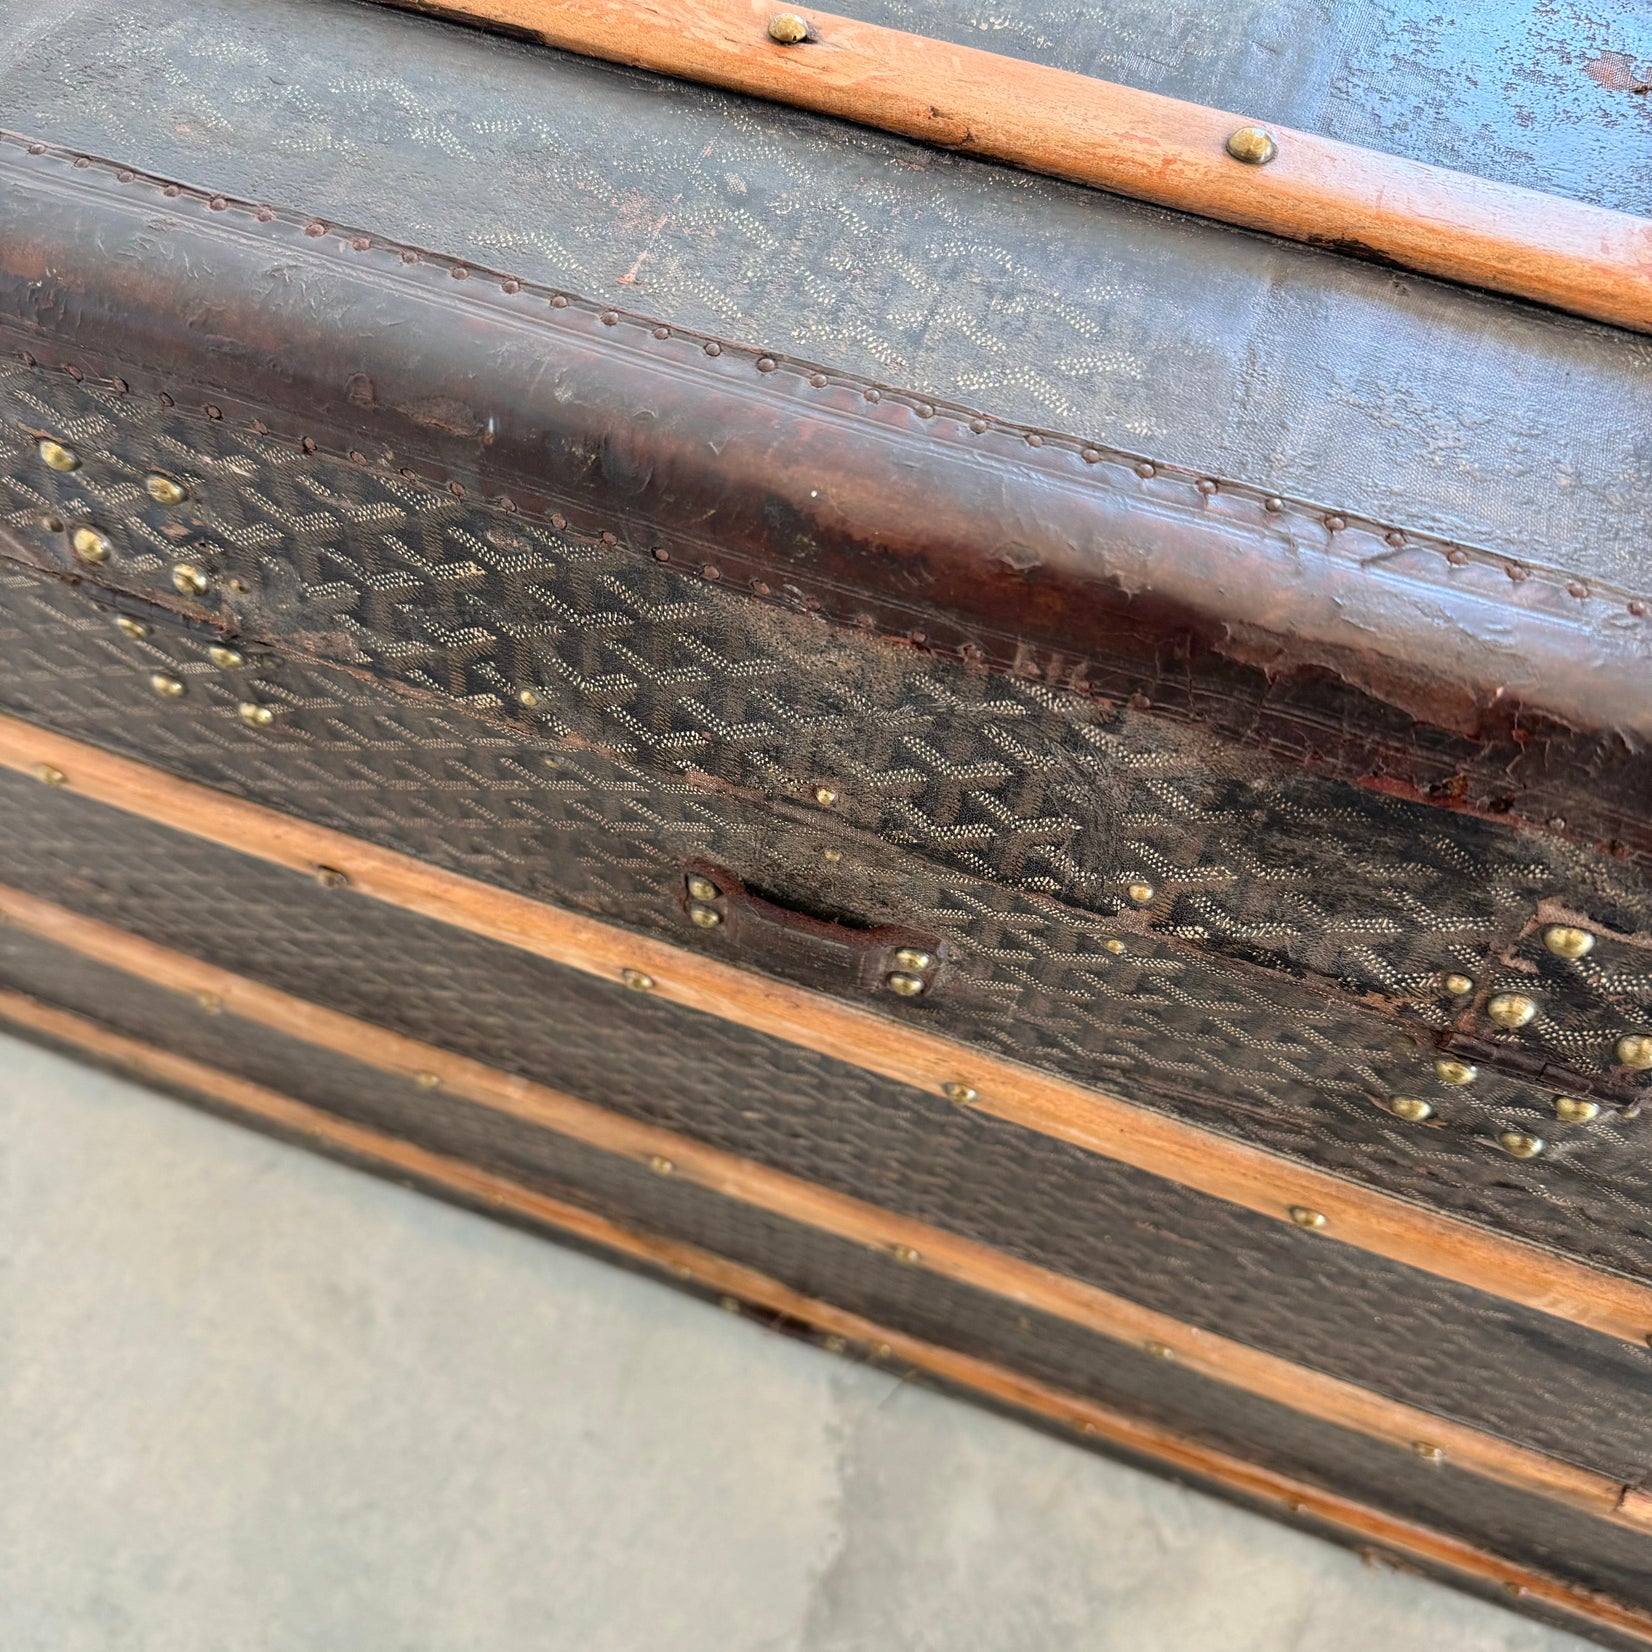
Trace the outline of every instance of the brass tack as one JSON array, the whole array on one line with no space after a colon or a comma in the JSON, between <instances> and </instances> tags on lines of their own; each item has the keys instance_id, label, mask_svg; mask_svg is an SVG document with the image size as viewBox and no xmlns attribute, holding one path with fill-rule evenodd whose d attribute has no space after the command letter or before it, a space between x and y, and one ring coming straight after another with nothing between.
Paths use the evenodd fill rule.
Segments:
<instances>
[{"instance_id":1,"label":"brass tack","mask_svg":"<svg viewBox=\"0 0 1652 1652\"><path fill-rule=\"evenodd\" d=\"M648 1168L655 1173L664 1176L668 1176L675 1173L676 1167L673 1161L661 1155L651 1155L647 1161Z\"/></svg>"},{"instance_id":2,"label":"brass tack","mask_svg":"<svg viewBox=\"0 0 1652 1652\"><path fill-rule=\"evenodd\" d=\"M1154 886L1145 882L1134 882L1128 886L1127 893L1133 902L1144 905L1150 903L1155 897L1156 892Z\"/></svg>"},{"instance_id":3,"label":"brass tack","mask_svg":"<svg viewBox=\"0 0 1652 1652\"><path fill-rule=\"evenodd\" d=\"M322 887L332 889L347 887L351 880L346 872L337 868L325 865L317 865L314 872L315 879Z\"/></svg>"},{"instance_id":4,"label":"brass tack","mask_svg":"<svg viewBox=\"0 0 1652 1652\"><path fill-rule=\"evenodd\" d=\"M1278 145L1267 132L1257 127L1243 127L1231 133L1226 142L1227 153L1236 160L1248 165L1264 165L1274 159L1278 152Z\"/></svg>"},{"instance_id":5,"label":"brass tack","mask_svg":"<svg viewBox=\"0 0 1652 1652\"><path fill-rule=\"evenodd\" d=\"M148 495L158 503L169 506L175 506L185 501L188 496L186 489L172 478L160 473L151 473L146 477L145 486Z\"/></svg>"},{"instance_id":6,"label":"brass tack","mask_svg":"<svg viewBox=\"0 0 1652 1652\"><path fill-rule=\"evenodd\" d=\"M250 701L239 703L238 714L242 721L250 726L263 728L270 726L275 719L275 711L269 706Z\"/></svg>"},{"instance_id":7,"label":"brass tack","mask_svg":"<svg viewBox=\"0 0 1652 1652\"><path fill-rule=\"evenodd\" d=\"M621 971L621 979L624 985L633 990L644 992L654 990L656 984L654 978L645 972L634 968L626 968Z\"/></svg>"},{"instance_id":8,"label":"brass tack","mask_svg":"<svg viewBox=\"0 0 1652 1652\"><path fill-rule=\"evenodd\" d=\"M129 638L136 640L147 638L151 633L150 626L127 615L119 615L116 620L117 628Z\"/></svg>"},{"instance_id":9,"label":"brass tack","mask_svg":"<svg viewBox=\"0 0 1652 1652\"><path fill-rule=\"evenodd\" d=\"M1535 1157L1542 1153L1546 1144L1541 1138L1511 1129L1500 1133L1497 1139L1501 1147L1512 1156L1521 1159L1527 1159Z\"/></svg>"},{"instance_id":10,"label":"brass tack","mask_svg":"<svg viewBox=\"0 0 1652 1652\"><path fill-rule=\"evenodd\" d=\"M809 40L812 32L809 23L796 13L784 12L773 15L767 26L767 34L772 41L784 45L794 45Z\"/></svg>"},{"instance_id":11,"label":"brass tack","mask_svg":"<svg viewBox=\"0 0 1652 1652\"><path fill-rule=\"evenodd\" d=\"M880 1360L886 1360L893 1357L893 1350L891 1345L886 1342L879 1342L873 1346L871 1351L874 1358Z\"/></svg>"},{"instance_id":12,"label":"brass tack","mask_svg":"<svg viewBox=\"0 0 1652 1652\"><path fill-rule=\"evenodd\" d=\"M1472 978L1459 973L1447 973L1441 976L1439 984L1442 990L1452 996L1465 996L1473 992L1475 984Z\"/></svg>"},{"instance_id":13,"label":"brass tack","mask_svg":"<svg viewBox=\"0 0 1652 1652\"><path fill-rule=\"evenodd\" d=\"M719 898L721 892L715 884L705 877L696 875L689 878L687 882L688 893L695 901L711 901Z\"/></svg>"},{"instance_id":14,"label":"brass tack","mask_svg":"<svg viewBox=\"0 0 1652 1652\"><path fill-rule=\"evenodd\" d=\"M75 556L84 563L95 565L108 561L112 554L112 546L106 536L88 527L80 527L73 533L71 543Z\"/></svg>"},{"instance_id":15,"label":"brass tack","mask_svg":"<svg viewBox=\"0 0 1652 1652\"><path fill-rule=\"evenodd\" d=\"M897 995L905 997L914 997L922 994L925 989L925 982L919 977L904 973L895 973L887 976L886 985Z\"/></svg>"},{"instance_id":16,"label":"brass tack","mask_svg":"<svg viewBox=\"0 0 1652 1652\"><path fill-rule=\"evenodd\" d=\"M902 948L894 955L894 962L901 970L915 972L926 970L931 967L933 960L930 954L922 950L911 948Z\"/></svg>"},{"instance_id":17,"label":"brass tack","mask_svg":"<svg viewBox=\"0 0 1652 1652\"><path fill-rule=\"evenodd\" d=\"M916 1265L922 1261L921 1253L915 1248L909 1245L899 1244L893 1247L892 1254L897 1261L909 1265Z\"/></svg>"},{"instance_id":18,"label":"brass tack","mask_svg":"<svg viewBox=\"0 0 1652 1652\"><path fill-rule=\"evenodd\" d=\"M827 848L822 850L822 859L830 864L836 864L842 861L842 852L834 848Z\"/></svg>"},{"instance_id":19,"label":"brass tack","mask_svg":"<svg viewBox=\"0 0 1652 1652\"><path fill-rule=\"evenodd\" d=\"M206 591L208 583L207 574L196 564L182 563L172 567L171 582L175 590L186 596L199 595Z\"/></svg>"},{"instance_id":20,"label":"brass tack","mask_svg":"<svg viewBox=\"0 0 1652 1652\"><path fill-rule=\"evenodd\" d=\"M1438 1463L1444 1461L1446 1455L1444 1449L1430 1442L1420 1440L1412 1442L1411 1450L1422 1460L1432 1463Z\"/></svg>"},{"instance_id":21,"label":"brass tack","mask_svg":"<svg viewBox=\"0 0 1652 1652\"><path fill-rule=\"evenodd\" d=\"M839 795L835 789L825 785L820 785L813 789L812 795L815 802L824 807L831 807L837 803Z\"/></svg>"},{"instance_id":22,"label":"brass tack","mask_svg":"<svg viewBox=\"0 0 1652 1652\"><path fill-rule=\"evenodd\" d=\"M59 472L70 472L80 467L81 461L77 454L70 448L49 438L40 440L37 445L39 456L48 467Z\"/></svg>"},{"instance_id":23,"label":"brass tack","mask_svg":"<svg viewBox=\"0 0 1652 1652\"><path fill-rule=\"evenodd\" d=\"M64 771L49 763L41 762L34 766L35 777L41 782L49 786L61 786L67 784L67 777Z\"/></svg>"},{"instance_id":24,"label":"brass tack","mask_svg":"<svg viewBox=\"0 0 1652 1652\"><path fill-rule=\"evenodd\" d=\"M730 1295L725 1295L719 1298L719 1306L725 1311L737 1314L741 1312L742 1305L737 1297Z\"/></svg>"},{"instance_id":25,"label":"brass tack","mask_svg":"<svg viewBox=\"0 0 1652 1652\"><path fill-rule=\"evenodd\" d=\"M1486 1005L1486 1015L1498 1025L1509 1030L1521 1028L1533 1020L1538 1012L1539 1006L1533 998L1521 993L1500 993L1493 996Z\"/></svg>"},{"instance_id":26,"label":"brass tack","mask_svg":"<svg viewBox=\"0 0 1652 1652\"><path fill-rule=\"evenodd\" d=\"M1103 944L1103 949L1111 955L1123 955L1126 951L1126 944L1119 938L1109 938Z\"/></svg>"},{"instance_id":27,"label":"brass tack","mask_svg":"<svg viewBox=\"0 0 1652 1652\"><path fill-rule=\"evenodd\" d=\"M196 1002L203 1012L214 1015L222 1013L224 1006L223 1000L220 995L207 991L196 993Z\"/></svg>"},{"instance_id":28,"label":"brass tack","mask_svg":"<svg viewBox=\"0 0 1652 1652\"><path fill-rule=\"evenodd\" d=\"M531 688L524 688L518 691L516 698L521 705L528 708L536 707L539 703L539 698L536 692Z\"/></svg>"},{"instance_id":29,"label":"brass tack","mask_svg":"<svg viewBox=\"0 0 1652 1652\"><path fill-rule=\"evenodd\" d=\"M420 1089L433 1090L439 1088L442 1082L440 1075L434 1072L426 1070L421 1070L415 1074L415 1082Z\"/></svg>"},{"instance_id":30,"label":"brass tack","mask_svg":"<svg viewBox=\"0 0 1652 1652\"><path fill-rule=\"evenodd\" d=\"M1552 953L1560 957L1571 960L1581 959L1594 948L1596 937L1589 931L1578 927L1565 925L1550 925L1543 930L1542 937L1545 946Z\"/></svg>"},{"instance_id":31,"label":"brass tack","mask_svg":"<svg viewBox=\"0 0 1652 1652\"><path fill-rule=\"evenodd\" d=\"M1597 1118L1601 1110L1599 1104L1589 1099L1566 1096L1556 1096L1554 1103L1554 1109L1557 1117L1565 1122L1582 1124L1591 1122Z\"/></svg>"},{"instance_id":32,"label":"brass tack","mask_svg":"<svg viewBox=\"0 0 1652 1652\"><path fill-rule=\"evenodd\" d=\"M185 685L181 680L166 673L156 672L149 676L149 685L156 694L164 698L180 698L185 692Z\"/></svg>"},{"instance_id":33,"label":"brass tack","mask_svg":"<svg viewBox=\"0 0 1652 1652\"><path fill-rule=\"evenodd\" d=\"M1439 1058L1433 1064L1435 1076L1440 1082L1454 1086L1463 1086L1474 1082L1478 1075L1478 1068L1472 1064L1449 1058Z\"/></svg>"},{"instance_id":34,"label":"brass tack","mask_svg":"<svg viewBox=\"0 0 1652 1652\"><path fill-rule=\"evenodd\" d=\"M847 1351L848 1344L845 1338L840 1335L833 1334L825 1337L822 1342L822 1346L825 1351L839 1356Z\"/></svg>"},{"instance_id":35,"label":"brass tack","mask_svg":"<svg viewBox=\"0 0 1652 1652\"><path fill-rule=\"evenodd\" d=\"M1146 1352L1153 1357L1161 1359L1170 1360L1175 1358L1175 1350L1169 1345L1159 1340L1148 1340L1143 1345Z\"/></svg>"},{"instance_id":36,"label":"brass tack","mask_svg":"<svg viewBox=\"0 0 1652 1652\"><path fill-rule=\"evenodd\" d=\"M1614 1052L1618 1062L1627 1067L1638 1069L1652 1068L1652 1035L1634 1034L1621 1037L1616 1043Z\"/></svg>"},{"instance_id":37,"label":"brass tack","mask_svg":"<svg viewBox=\"0 0 1652 1652\"><path fill-rule=\"evenodd\" d=\"M1301 1205L1291 1205L1288 1212L1290 1218L1297 1226L1310 1230L1319 1230L1327 1227L1327 1219L1323 1213Z\"/></svg>"},{"instance_id":38,"label":"brass tack","mask_svg":"<svg viewBox=\"0 0 1652 1652\"><path fill-rule=\"evenodd\" d=\"M690 907L689 916L692 923L703 928L715 928L723 922L722 915L713 907L698 904Z\"/></svg>"},{"instance_id":39,"label":"brass tack","mask_svg":"<svg viewBox=\"0 0 1652 1652\"><path fill-rule=\"evenodd\" d=\"M244 655L238 650L224 645L214 645L208 648L208 656L213 664L223 669L233 669L241 667L245 662Z\"/></svg>"},{"instance_id":40,"label":"brass tack","mask_svg":"<svg viewBox=\"0 0 1652 1652\"><path fill-rule=\"evenodd\" d=\"M958 1106L970 1106L979 1100L979 1093L976 1088L962 1081L947 1081L942 1086L942 1092L946 1099Z\"/></svg>"},{"instance_id":41,"label":"brass tack","mask_svg":"<svg viewBox=\"0 0 1652 1652\"><path fill-rule=\"evenodd\" d=\"M1434 1108L1429 1102L1420 1098L1404 1096L1395 1096L1390 1099L1387 1105L1390 1112L1399 1117L1410 1122L1423 1122L1433 1116Z\"/></svg>"}]
</instances>

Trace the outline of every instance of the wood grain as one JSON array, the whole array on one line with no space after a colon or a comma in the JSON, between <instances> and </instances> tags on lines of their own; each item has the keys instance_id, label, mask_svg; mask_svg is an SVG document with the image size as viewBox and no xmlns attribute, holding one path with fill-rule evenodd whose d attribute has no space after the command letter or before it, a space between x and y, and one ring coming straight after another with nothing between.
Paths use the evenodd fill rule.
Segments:
<instances>
[{"instance_id":1,"label":"wood grain","mask_svg":"<svg viewBox=\"0 0 1652 1652\"><path fill-rule=\"evenodd\" d=\"M1576 1619L1579 1624L1652 1644L1652 1616L1514 1565L1472 1545L1193 1440L1164 1427L1006 1370L987 1361L900 1333L802 1294L745 1265L623 1224L465 1163L320 1111L284 1094L157 1048L18 993L0 990L0 1018L67 1045L139 1079L177 1089L365 1162L401 1181L410 1179L458 1198L502 1211L723 1295L726 1306L742 1305L850 1344L878 1360L896 1362L1065 1428L1088 1440L1149 1460L1171 1474L1189 1476L1295 1519L1315 1522L1361 1547L1372 1546L1481 1589L1496 1588Z\"/></svg>"},{"instance_id":2,"label":"wood grain","mask_svg":"<svg viewBox=\"0 0 1652 1652\"><path fill-rule=\"evenodd\" d=\"M1622 1517L1622 1483L1156 1313L1097 1287L753 1162L242 977L0 884L0 919L91 959L192 998L208 995L221 1010L356 1061L407 1077L411 1099L420 1073L441 1081L428 1105L440 1108L442 1095L453 1095L857 1244L911 1259L914 1265L1038 1310L1115 1340L1169 1351L1165 1357L1257 1396L1410 1450L1422 1444L1439 1450L1460 1467L1593 1515L1644 1529L1636 1510Z\"/></svg>"},{"instance_id":3,"label":"wood grain","mask_svg":"<svg viewBox=\"0 0 1652 1652\"><path fill-rule=\"evenodd\" d=\"M1637 330L1652 331L1652 221L1364 149L1288 128L1266 126L1278 147L1277 158L1259 167L1233 160L1225 148L1229 134L1252 123L1244 117L1050 67L806 9L815 38L791 47L769 40L766 23L784 6L765 0L380 0L400 7L507 29L555 47L797 106L1131 197L1524 299Z\"/></svg>"},{"instance_id":4,"label":"wood grain","mask_svg":"<svg viewBox=\"0 0 1652 1652\"><path fill-rule=\"evenodd\" d=\"M640 970L658 996L923 1090L942 1093L950 1082L967 1083L984 1112L1286 1222L1295 1206L1324 1214L1321 1242L1347 1244L1641 1346L1652 1331L1652 1286L1423 1208L905 1023L467 878L319 825L235 798L10 717L0 716L0 764L29 774L48 764L78 793L190 835L308 874L323 866L345 873L356 892L613 982Z\"/></svg>"}]
</instances>

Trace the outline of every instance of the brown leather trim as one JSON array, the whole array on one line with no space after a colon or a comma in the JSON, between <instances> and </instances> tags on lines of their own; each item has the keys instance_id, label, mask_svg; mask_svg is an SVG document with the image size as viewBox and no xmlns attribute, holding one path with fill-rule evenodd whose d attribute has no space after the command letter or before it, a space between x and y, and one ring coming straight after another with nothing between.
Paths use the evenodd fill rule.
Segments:
<instances>
[{"instance_id":1,"label":"brown leather trim","mask_svg":"<svg viewBox=\"0 0 1652 1652\"><path fill-rule=\"evenodd\" d=\"M1443 806L1546 821L1652 853L1652 601L1595 583L1111 450L620 313L338 226L181 187L0 134L0 334L44 372L69 370L118 394L171 396L181 411L262 429L274 440L404 475L635 549L744 594L1070 690L1134 703L1274 756Z\"/></svg>"},{"instance_id":2,"label":"brown leather trim","mask_svg":"<svg viewBox=\"0 0 1652 1652\"><path fill-rule=\"evenodd\" d=\"M807 9L808 39L781 45L767 35L775 0L382 0L402 8L504 29L521 38L824 113L929 143L1355 256L1513 295L1627 328L1652 332L1652 222L1642 218L1361 148L1301 131L1267 126L1278 153L1264 164L1241 164L1225 148L1230 135L1253 124L1244 117L1032 62Z\"/></svg>"},{"instance_id":3,"label":"brown leather trim","mask_svg":"<svg viewBox=\"0 0 1652 1652\"><path fill-rule=\"evenodd\" d=\"M79 1016L9 991L0 991L0 1022L43 1035L143 1080L195 1095L240 1114L474 1202L485 1204L651 1267L730 1299L920 1371L1143 1458L1174 1474L1188 1474L1294 1518L1308 1518L1361 1545L1374 1544L1479 1587L1495 1586L1590 1626L1652 1643L1652 1616L1503 1561L1475 1547L981 1360L877 1325L795 1291L742 1264L622 1224L464 1163L324 1112L285 1095L117 1033Z\"/></svg>"},{"instance_id":4,"label":"brown leather trim","mask_svg":"<svg viewBox=\"0 0 1652 1652\"><path fill-rule=\"evenodd\" d=\"M443 870L342 833L220 793L9 717L0 716L0 765L27 773L46 767L81 794L177 830L300 871L344 874L357 892L609 980L641 977L650 992L906 1084L941 1094L953 1083L969 1085L982 1111L1284 1221L1300 1206L1323 1214L1325 1242L1341 1242L1640 1345L1652 1327L1652 1287L1402 1201L894 1019Z\"/></svg>"}]
</instances>

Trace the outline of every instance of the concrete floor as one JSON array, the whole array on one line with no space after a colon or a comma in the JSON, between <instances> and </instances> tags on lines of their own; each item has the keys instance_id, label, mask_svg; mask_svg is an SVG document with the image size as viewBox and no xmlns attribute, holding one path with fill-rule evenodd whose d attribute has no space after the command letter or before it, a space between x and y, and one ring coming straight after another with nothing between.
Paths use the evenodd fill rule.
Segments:
<instances>
[{"instance_id":1,"label":"concrete floor","mask_svg":"<svg viewBox=\"0 0 1652 1652\"><path fill-rule=\"evenodd\" d=\"M1584 1644L957 1403L782 1339L654 1284L219 1122L28 1047L0 1040L0 1640L6 1652L605 1652L1045 1652L1320 1652L1565 1652Z\"/></svg>"}]
</instances>

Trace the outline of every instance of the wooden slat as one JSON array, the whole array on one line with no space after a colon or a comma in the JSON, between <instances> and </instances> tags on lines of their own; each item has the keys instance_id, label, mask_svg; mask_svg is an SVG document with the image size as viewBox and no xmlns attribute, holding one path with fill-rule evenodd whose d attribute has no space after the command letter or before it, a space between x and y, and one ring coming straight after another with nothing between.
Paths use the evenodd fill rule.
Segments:
<instances>
[{"instance_id":1,"label":"wooden slat","mask_svg":"<svg viewBox=\"0 0 1652 1652\"><path fill-rule=\"evenodd\" d=\"M840 1238L910 1260L913 1265L1012 1300L1115 1340L1164 1349L1181 1364L1259 1397L1409 1449L1432 1447L1463 1468L1607 1520L1619 1520L1623 1484L1181 1322L1099 1288L703 1144L256 982L15 890L0 886L0 919L91 959L328 1051L404 1077L411 1087L417 1074L436 1078L445 1092Z\"/></svg>"},{"instance_id":2,"label":"wooden slat","mask_svg":"<svg viewBox=\"0 0 1652 1652\"><path fill-rule=\"evenodd\" d=\"M523 32L549 45L816 111L1139 199L1523 298L1638 330L1652 330L1652 224L1641 218L1380 153L1287 128L1266 126L1279 151L1265 166L1243 165L1225 150L1229 135L1253 123L1240 116L1038 64L802 8L816 38L797 45L777 45L766 33L770 17L789 8L768 0L382 0L391 5Z\"/></svg>"},{"instance_id":3,"label":"wooden slat","mask_svg":"<svg viewBox=\"0 0 1652 1652\"><path fill-rule=\"evenodd\" d=\"M45 1036L146 1081L172 1087L372 1164L386 1173L496 1208L725 1295L725 1305L746 1304L987 1397L1101 1442L1295 1517L1316 1521L1358 1544L1374 1546L1482 1588L1495 1587L1599 1629L1652 1642L1652 1616L1516 1566L1474 1546L1179 1435L1173 1431L953 1350L900 1333L800 1293L740 1263L623 1224L478 1168L335 1116L265 1087L120 1034L85 1018L0 989L0 1020Z\"/></svg>"},{"instance_id":4,"label":"wooden slat","mask_svg":"<svg viewBox=\"0 0 1652 1652\"><path fill-rule=\"evenodd\" d=\"M652 978L654 994L919 1089L938 1092L955 1080L976 1089L981 1111L1286 1222L1292 1207L1307 1207L1326 1216L1319 1240L1347 1244L1640 1345L1652 1329L1652 1287L1428 1210L1117 1098L807 990L473 880L356 838L219 792L10 717L0 716L0 764L29 774L45 763L78 793L178 830L305 873L325 866L345 872L358 893L615 982L634 969Z\"/></svg>"}]
</instances>

